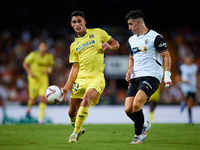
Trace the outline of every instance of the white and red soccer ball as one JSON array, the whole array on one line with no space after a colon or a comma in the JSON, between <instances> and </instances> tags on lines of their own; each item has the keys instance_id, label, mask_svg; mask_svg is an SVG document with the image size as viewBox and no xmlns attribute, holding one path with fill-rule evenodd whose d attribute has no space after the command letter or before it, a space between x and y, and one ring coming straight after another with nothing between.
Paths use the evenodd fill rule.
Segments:
<instances>
[{"instance_id":1,"label":"white and red soccer ball","mask_svg":"<svg viewBox=\"0 0 200 150\"><path fill-rule=\"evenodd\" d=\"M45 96L47 100L50 104L58 104L62 102L64 98L64 96L63 92L61 88L55 85L52 85L48 87L46 91Z\"/></svg>"}]
</instances>

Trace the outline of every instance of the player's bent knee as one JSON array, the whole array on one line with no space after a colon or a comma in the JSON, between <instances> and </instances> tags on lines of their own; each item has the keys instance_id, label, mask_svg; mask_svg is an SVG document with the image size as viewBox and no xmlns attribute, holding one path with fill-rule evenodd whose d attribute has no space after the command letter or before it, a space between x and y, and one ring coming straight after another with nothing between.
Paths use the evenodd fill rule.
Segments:
<instances>
[{"instance_id":1,"label":"player's bent knee","mask_svg":"<svg viewBox=\"0 0 200 150\"><path fill-rule=\"evenodd\" d=\"M129 107L125 107L125 112L128 116L129 115L133 113L132 107L128 106Z\"/></svg>"},{"instance_id":2,"label":"player's bent knee","mask_svg":"<svg viewBox=\"0 0 200 150\"><path fill-rule=\"evenodd\" d=\"M141 107L139 103L134 103L133 106L133 112L136 112L142 109L142 105Z\"/></svg>"},{"instance_id":3,"label":"player's bent knee","mask_svg":"<svg viewBox=\"0 0 200 150\"><path fill-rule=\"evenodd\" d=\"M69 109L68 114L70 117L75 117L77 114L77 112L70 110Z\"/></svg>"},{"instance_id":4,"label":"player's bent knee","mask_svg":"<svg viewBox=\"0 0 200 150\"><path fill-rule=\"evenodd\" d=\"M89 107L91 102L92 101L87 100L83 100L81 104L81 106L85 107Z\"/></svg>"}]
</instances>

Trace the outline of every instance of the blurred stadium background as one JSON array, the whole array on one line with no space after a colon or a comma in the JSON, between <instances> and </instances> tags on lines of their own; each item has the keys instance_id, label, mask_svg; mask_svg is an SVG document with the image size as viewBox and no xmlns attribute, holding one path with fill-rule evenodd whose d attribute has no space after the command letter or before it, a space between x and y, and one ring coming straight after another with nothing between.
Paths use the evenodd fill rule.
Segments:
<instances>
[{"instance_id":1,"label":"blurred stadium background","mask_svg":"<svg viewBox=\"0 0 200 150\"><path fill-rule=\"evenodd\" d=\"M166 114L169 119L163 122L169 122L175 113L177 117L184 117L176 122L187 122L187 113L185 112L180 116L179 105L182 98L182 93L180 92L179 83L176 82L176 75L178 72L178 67L183 61L183 57L185 53L190 52L195 55L195 61L200 68L200 35L199 2L195 0L164 0L160 1L154 0L70 0L37 0L31 1L20 0L16 1L8 0L0 2L0 103L5 102L8 115L15 118L25 116L25 109L28 98L26 73L22 67L22 63L25 57L30 52L37 49L38 43L42 40L47 40L49 47L49 52L54 54L55 62L54 71L50 78L50 84L58 85L62 87L66 82L71 67L68 61L70 45L74 38L75 34L73 30L70 26L70 21L69 17L72 11L77 10L82 10L86 13L87 28L94 28L99 27L104 29L112 36L120 42L120 48L116 51L106 51L106 62L105 75L107 84L105 89L96 108L100 108L108 110L105 116L110 112L116 108L123 114L121 118L124 118L123 107L127 87L127 83L124 79L127 68L128 56L127 41L131 34L127 27L125 16L130 10L139 9L143 11L146 17L145 21L148 28L155 30L163 35L167 42L169 51L172 58L172 77L174 85L171 89L165 89L161 84L161 94L158 108L155 111L164 116ZM57 123L68 123L67 112L69 100L56 106L49 106L47 109L47 115L51 118L51 112L59 107L63 109L62 113L64 122L54 121ZM199 104L200 102L200 83L198 83L198 87L197 98ZM199 114L199 105L194 108L194 114ZM162 121L162 117L157 117L157 119L155 114L155 121L158 122ZM193 121L200 122L199 117L195 115ZM33 107L33 111L37 116L37 107ZM145 105L145 112L148 113L148 109ZM121 123L128 121L122 119ZM2 119L2 115L0 115L0 122ZM4 111L0 107L0 112ZM94 123L93 121L88 123Z\"/></svg>"}]
</instances>

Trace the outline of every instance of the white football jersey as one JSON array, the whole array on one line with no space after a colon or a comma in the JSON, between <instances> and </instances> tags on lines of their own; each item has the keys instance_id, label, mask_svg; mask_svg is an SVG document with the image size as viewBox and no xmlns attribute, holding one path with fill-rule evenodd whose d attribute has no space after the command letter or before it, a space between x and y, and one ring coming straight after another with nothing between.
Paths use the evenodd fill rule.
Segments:
<instances>
[{"instance_id":1,"label":"white football jersey","mask_svg":"<svg viewBox=\"0 0 200 150\"><path fill-rule=\"evenodd\" d=\"M182 81L187 81L190 83L181 83L181 89L183 93L187 93L190 92L195 93L197 90L197 80L198 66L195 64L190 65L182 64L181 64L179 68L180 68L181 76Z\"/></svg>"},{"instance_id":2,"label":"white football jersey","mask_svg":"<svg viewBox=\"0 0 200 150\"><path fill-rule=\"evenodd\" d=\"M135 34L129 38L129 48L130 55L133 55L134 63L133 71L130 79L135 78L147 76L156 77L161 83L163 76L163 70L162 66L163 62L163 59L159 53L166 51L167 51L167 45L164 39L161 35L156 32L152 30L149 30L146 34L142 35L139 36Z\"/></svg>"}]
</instances>

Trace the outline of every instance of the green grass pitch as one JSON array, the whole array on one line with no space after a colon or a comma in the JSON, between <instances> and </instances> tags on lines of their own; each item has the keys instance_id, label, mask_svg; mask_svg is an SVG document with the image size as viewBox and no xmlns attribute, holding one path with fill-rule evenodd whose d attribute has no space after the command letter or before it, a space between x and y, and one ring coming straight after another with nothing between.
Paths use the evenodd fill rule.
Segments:
<instances>
[{"instance_id":1,"label":"green grass pitch","mask_svg":"<svg viewBox=\"0 0 200 150\"><path fill-rule=\"evenodd\" d=\"M0 150L134 150L132 149L139 150L200 150L200 124L152 124L152 126L148 133L147 137L142 144L136 144L132 145L128 144L132 141L134 134L134 130L133 125L128 124L98 125L93 124L89 125L83 125L87 130L85 134L80 137L78 143L68 143L69 137L73 130L72 125L38 125L0 125Z\"/></svg>"}]
</instances>

